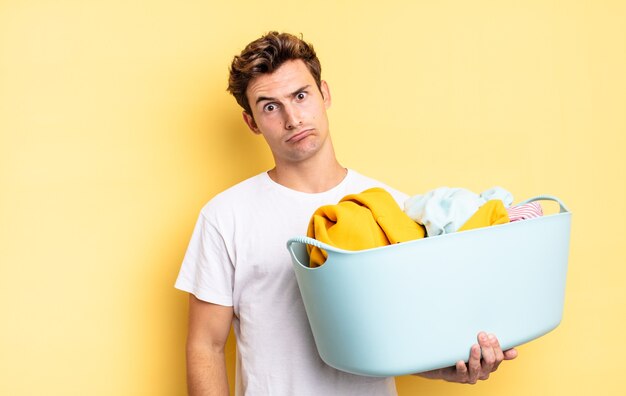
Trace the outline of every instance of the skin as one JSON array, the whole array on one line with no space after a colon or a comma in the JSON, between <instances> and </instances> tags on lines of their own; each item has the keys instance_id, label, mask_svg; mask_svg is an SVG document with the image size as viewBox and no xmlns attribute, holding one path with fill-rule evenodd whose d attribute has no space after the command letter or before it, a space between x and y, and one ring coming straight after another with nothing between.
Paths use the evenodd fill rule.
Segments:
<instances>
[{"instance_id":1,"label":"skin","mask_svg":"<svg viewBox=\"0 0 626 396\"><path fill-rule=\"evenodd\" d=\"M318 89L313 77L301 60L286 62L272 73L259 76L249 83L246 93L253 113L243 112L243 119L253 133L264 137L273 155L276 166L267 173L276 182L289 188L303 192L314 193L326 191L340 183L348 171L337 162L330 136L327 110L331 104L331 97L327 82L323 81ZM233 308L205 302L190 294L189 307L189 329L187 341L187 358L188 390L190 395L229 395L224 356L224 350L233 318ZM474 384L489 377L504 360L514 359L517 355L516 349L502 351L496 336L480 332L477 337L479 343L472 345L468 362L459 361L455 366L416 374L422 377L460 383Z\"/></svg>"},{"instance_id":2,"label":"skin","mask_svg":"<svg viewBox=\"0 0 626 396\"><path fill-rule=\"evenodd\" d=\"M517 357L517 350L513 349L502 351L497 337L493 334L488 334L484 332L480 332L477 337L478 343L472 345L468 362L458 361L455 366L414 374L416 375L431 379L441 379L450 382L469 384L475 384L480 380L487 380L492 372L497 370L502 361L507 360L511 360Z\"/></svg>"},{"instance_id":3,"label":"skin","mask_svg":"<svg viewBox=\"0 0 626 396\"><path fill-rule=\"evenodd\" d=\"M186 350L187 376L188 392L189 396L212 395L229 395L229 388L227 378L224 351L233 317L233 307L222 306L197 299L194 295L190 294L189 299L189 320Z\"/></svg>"},{"instance_id":4,"label":"skin","mask_svg":"<svg viewBox=\"0 0 626 396\"><path fill-rule=\"evenodd\" d=\"M253 114L243 113L243 119L253 133L263 136L272 152L276 167L268 172L273 180L287 187L300 191L313 193L326 191L339 183L346 176L346 170L337 161L330 136L328 119L326 111L331 105L331 96L327 83L322 81L319 90L314 79L303 62L299 60L286 62L271 74L261 75L250 82L246 92Z\"/></svg>"}]
</instances>

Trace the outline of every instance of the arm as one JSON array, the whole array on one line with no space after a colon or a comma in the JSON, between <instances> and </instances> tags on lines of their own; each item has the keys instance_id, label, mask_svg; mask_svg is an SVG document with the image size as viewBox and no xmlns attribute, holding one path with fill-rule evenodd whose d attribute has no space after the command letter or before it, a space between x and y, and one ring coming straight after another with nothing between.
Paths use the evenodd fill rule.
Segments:
<instances>
[{"instance_id":1,"label":"arm","mask_svg":"<svg viewBox=\"0 0 626 396\"><path fill-rule=\"evenodd\" d=\"M224 354L224 349L229 332L233 316L233 307L223 306L202 301L190 293L189 308L189 326L186 351L187 359L187 372L188 392L191 396L214 395L228 395L229 391Z\"/></svg>"},{"instance_id":2,"label":"arm","mask_svg":"<svg viewBox=\"0 0 626 396\"><path fill-rule=\"evenodd\" d=\"M517 357L517 351L513 349L502 351L498 339L493 335L482 332L478 334L478 344L472 345L468 364L462 361L457 362L455 366L444 368L416 374L425 378L434 379L442 379L446 381L453 382L474 384L479 380L485 380L489 378L490 373L496 371L498 367L503 360L511 360Z\"/></svg>"}]
</instances>

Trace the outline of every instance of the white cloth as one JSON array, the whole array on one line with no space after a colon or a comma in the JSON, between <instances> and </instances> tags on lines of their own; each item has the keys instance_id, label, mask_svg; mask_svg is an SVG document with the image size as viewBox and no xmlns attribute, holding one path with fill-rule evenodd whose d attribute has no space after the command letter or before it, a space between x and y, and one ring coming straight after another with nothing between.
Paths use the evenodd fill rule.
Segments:
<instances>
[{"instance_id":1,"label":"white cloth","mask_svg":"<svg viewBox=\"0 0 626 396\"><path fill-rule=\"evenodd\" d=\"M322 361L316 349L286 245L286 241L291 237L305 235L310 217L319 206L335 204L346 195L359 192L372 187L384 187L401 205L407 196L381 183L349 170L343 181L329 191L317 194L302 193L277 184L265 172L246 180L217 195L202 209L182 265L175 287L194 294L199 299L217 304L234 307L234 329L237 339L237 367L236 394L249 396L286 395L344 396L351 395L396 395L394 378L377 378L353 375L333 369Z\"/></svg>"},{"instance_id":2,"label":"white cloth","mask_svg":"<svg viewBox=\"0 0 626 396\"><path fill-rule=\"evenodd\" d=\"M485 191L480 194L480 197L484 199L485 202L491 200L495 199L499 199L504 203L505 208L509 208L512 204L514 199L513 195L507 190L503 188L499 187L493 187Z\"/></svg>"},{"instance_id":3,"label":"white cloth","mask_svg":"<svg viewBox=\"0 0 626 396\"><path fill-rule=\"evenodd\" d=\"M502 200L505 207L509 207L513 201L513 194L500 187L493 187L480 194L480 195L462 188L439 187L422 195L414 195L404 202L404 212L415 221L425 226L427 236L434 236L454 232L464 225L475 212L488 200L497 199Z\"/></svg>"}]
</instances>

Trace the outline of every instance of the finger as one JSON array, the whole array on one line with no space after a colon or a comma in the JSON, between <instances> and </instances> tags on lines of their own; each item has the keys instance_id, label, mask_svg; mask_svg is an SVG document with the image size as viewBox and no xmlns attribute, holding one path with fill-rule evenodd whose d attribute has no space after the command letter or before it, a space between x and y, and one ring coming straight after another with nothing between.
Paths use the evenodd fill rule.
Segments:
<instances>
[{"instance_id":1,"label":"finger","mask_svg":"<svg viewBox=\"0 0 626 396\"><path fill-rule=\"evenodd\" d=\"M461 360L456 363L456 367L455 377L457 378L454 378L455 382L463 383L467 383L468 381L468 369L464 361Z\"/></svg>"},{"instance_id":2,"label":"finger","mask_svg":"<svg viewBox=\"0 0 626 396\"><path fill-rule=\"evenodd\" d=\"M481 362L481 372L479 378L482 380L486 379L493 370L495 364L496 358L495 352L491 341L486 333L482 332L478 335L479 344L481 348L481 353L482 357Z\"/></svg>"},{"instance_id":3,"label":"finger","mask_svg":"<svg viewBox=\"0 0 626 396\"><path fill-rule=\"evenodd\" d=\"M518 353L516 349L512 348L503 352L504 356L504 360L510 360L515 359L518 355Z\"/></svg>"},{"instance_id":4,"label":"finger","mask_svg":"<svg viewBox=\"0 0 626 396\"><path fill-rule=\"evenodd\" d=\"M504 358L504 354L501 348L499 341L495 335L493 334L489 334L489 336L488 336L495 354L495 361L494 366L492 370L492 372L497 370L500 364L503 360Z\"/></svg>"},{"instance_id":5,"label":"finger","mask_svg":"<svg viewBox=\"0 0 626 396\"><path fill-rule=\"evenodd\" d=\"M481 365L480 361L481 355L481 349L478 344L474 344L471 348L469 361L468 364L469 368L468 377L468 383L472 384L476 383L481 372Z\"/></svg>"}]
</instances>

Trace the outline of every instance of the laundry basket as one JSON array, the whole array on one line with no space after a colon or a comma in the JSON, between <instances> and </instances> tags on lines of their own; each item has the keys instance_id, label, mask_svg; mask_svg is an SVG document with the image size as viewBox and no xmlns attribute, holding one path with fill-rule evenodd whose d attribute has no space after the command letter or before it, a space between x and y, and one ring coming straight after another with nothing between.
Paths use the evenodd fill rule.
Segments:
<instances>
[{"instance_id":1,"label":"laundry basket","mask_svg":"<svg viewBox=\"0 0 626 396\"><path fill-rule=\"evenodd\" d=\"M560 213L527 220L438 236L360 251L349 251L336 248L307 237L293 237L287 243L316 345L321 358L330 366L349 373L371 376L393 376L420 372L453 365L460 360L467 361L471 345L475 343L477 332L484 331L496 334L503 349L509 349L541 336L555 328L562 317L569 245L571 213L559 199L551 196L540 196L524 201L553 200L560 204ZM325 249L329 256L322 267L308 268L307 244Z\"/></svg>"}]
</instances>

